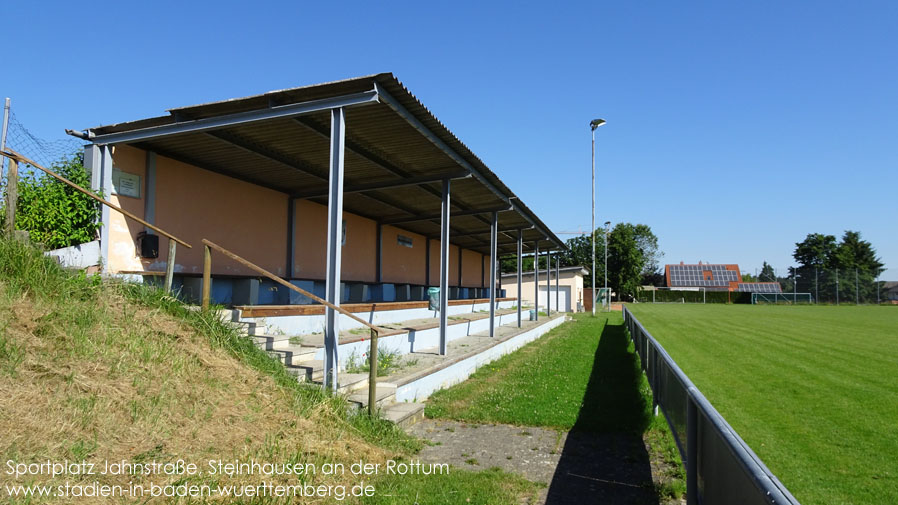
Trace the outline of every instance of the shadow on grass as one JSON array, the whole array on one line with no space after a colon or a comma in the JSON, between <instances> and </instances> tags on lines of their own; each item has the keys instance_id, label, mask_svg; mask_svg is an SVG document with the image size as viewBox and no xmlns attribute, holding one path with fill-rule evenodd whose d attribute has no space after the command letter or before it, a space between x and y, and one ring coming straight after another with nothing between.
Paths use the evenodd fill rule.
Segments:
<instances>
[{"instance_id":1,"label":"shadow on grass","mask_svg":"<svg viewBox=\"0 0 898 505\"><path fill-rule=\"evenodd\" d=\"M651 423L650 405L641 390L642 375L636 355L628 351L629 342L624 325L620 324L605 324L595 355L593 367L581 409L576 422L566 440L561 457L548 491L546 504L555 505L571 503L589 504L594 503L658 504L658 498L653 486L650 459L641 436Z\"/></svg>"}]
</instances>

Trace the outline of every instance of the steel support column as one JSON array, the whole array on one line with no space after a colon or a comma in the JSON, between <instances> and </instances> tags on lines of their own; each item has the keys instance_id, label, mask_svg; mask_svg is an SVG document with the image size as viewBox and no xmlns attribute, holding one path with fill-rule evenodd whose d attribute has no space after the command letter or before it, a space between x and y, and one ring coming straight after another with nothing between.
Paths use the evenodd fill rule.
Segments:
<instances>
[{"instance_id":1,"label":"steel support column","mask_svg":"<svg viewBox=\"0 0 898 505\"><path fill-rule=\"evenodd\" d=\"M491 255L490 264L490 283L489 287L490 293L490 312L489 335L491 338L495 336L495 320L496 298L496 282L497 260L498 216L498 212L493 212L491 222L491 232L490 251Z\"/></svg>"},{"instance_id":2,"label":"steel support column","mask_svg":"<svg viewBox=\"0 0 898 505\"><path fill-rule=\"evenodd\" d=\"M556 311L561 312L560 307L560 287L559 283L560 271L560 258L556 255L555 283L556 287Z\"/></svg>"},{"instance_id":3,"label":"steel support column","mask_svg":"<svg viewBox=\"0 0 898 505\"><path fill-rule=\"evenodd\" d=\"M440 355L446 355L447 351L447 329L448 293L449 255L449 236L450 214L450 180L443 181L442 190L441 225L440 246L440 309L439 313L440 321ZM459 263L459 270L461 266Z\"/></svg>"},{"instance_id":4,"label":"steel support column","mask_svg":"<svg viewBox=\"0 0 898 505\"><path fill-rule=\"evenodd\" d=\"M344 159L345 137L345 117L343 108L331 110L330 164L329 174L328 219L326 281L326 301L338 307L341 299L341 260ZM339 334L338 313L332 308L326 306L325 362L324 379L324 387L336 392L338 388L338 340Z\"/></svg>"},{"instance_id":5,"label":"steel support column","mask_svg":"<svg viewBox=\"0 0 898 505\"><path fill-rule=\"evenodd\" d=\"M547 315L551 315L551 300L550 295L551 289L551 254L548 250L546 253L547 264L546 279L547 297L546 301L547 305Z\"/></svg>"},{"instance_id":6,"label":"steel support column","mask_svg":"<svg viewBox=\"0 0 898 505\"><path fill-rule=\"evenodd\" d=\"M112 195L112 170L113 166L112 151L112 146L107 145L99 147L100 165L99 173L101 184L99 188L106 195ZM106 205L101 205L101 220L102 226L100 230L100 252L102 260L102 270L104 274L108 272L110 245L109 240L109 236L111 217L111 209Z\"/></svg>"},{"instance_id":7,"label":"steel support column","mask_svg":"<svg viewBox=\"0 0 898 505\"><path fill-rule=\"evenodd\" d=\"M538 240L534 247L534 302L535 320L539 321L538 320L538 316L539 286L539 253Z\"/></svg>"},{"instance_id":8,"label":"steel support column","mask_svg":"<svg viewBox=\"0 0 898 505\"><path fill-rule=\"evenodd\" d=\"M522 262L523 240L523 230L518 230L517 251L517 324L518 328L522 328Z\"/></svg>"}]
</instances>

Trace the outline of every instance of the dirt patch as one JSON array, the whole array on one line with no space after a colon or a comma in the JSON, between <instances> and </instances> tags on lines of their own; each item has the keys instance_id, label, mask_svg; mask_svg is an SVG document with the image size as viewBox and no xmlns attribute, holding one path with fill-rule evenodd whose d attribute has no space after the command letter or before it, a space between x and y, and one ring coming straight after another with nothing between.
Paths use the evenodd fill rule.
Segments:
<instances>
[{"instance_id":1,"label":"dirt patch","mask_svg":"<svg viewBox=\"0 0 898 505\"><path fill-rule=\"evenodd\" d=\"M529 480L542 483L547 486L533 503L556 505L574 503L681 504L680 499L660 499L658 491L668 478L666 464L661 458L649 456L653 453L639 435L619 433L562 432L544 428L468 423L440 420L426 420L409 428L410 433L427 441L426 446L419 455L422 460L433 463L446 463L469 470L476 470L497 467L523 476Z\"/></svg>"}]
</instances>

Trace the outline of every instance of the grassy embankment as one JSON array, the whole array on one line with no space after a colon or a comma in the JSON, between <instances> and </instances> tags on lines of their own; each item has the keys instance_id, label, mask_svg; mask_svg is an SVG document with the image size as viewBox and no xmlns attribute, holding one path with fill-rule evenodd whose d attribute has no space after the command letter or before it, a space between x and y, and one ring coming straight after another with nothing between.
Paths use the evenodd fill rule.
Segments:
<instances>
[{"instance_id":1,"label":"grassy embankment","mask_svg":"<svg viewBox=\"0 0 898 505\"><path fill-rule=\"evenodd\" d=\"M898 310L894 307L659 305L640 304L631 307L635 315L668 352L731 425L787 487L803 504L858 503L898 503L898 399L894 379L898 366Z\"/></svg>"},{"instance_id":2,"label":"grassy embankment","mask_svg":"<svg viewBox=\"0 0 898 505\"><path fill-rule=\"evenodd\" d=\"M302 385L279 364L210 313L188 310L182 303L146 286L110 281L64 270L33 248L0 237L0 456L3 485L18 484L32 485L89 484L94 480L104 485L259 484L264 480L278 484L352 485L362 479L376 486L376 503L410 502L423 487L436 491L421 495L420 503L440 503L438 492L470 499L471 503L517 503L516 497L532 489L528 483L507 474L479 475L454 469L448 477L395 476L355 477L349 472L350 464L361 460L382 465L389 459L409 461L420 444L387 422L348 413L344 400L326 395L318 387ZM17 479L7 474L7 462L32 463L75 461L102 462L167 463L181 459L201 465L201 472L195 476L165 475L23 476ZM276 462L316 464L318 473L300 477L222 476L203 471L208 460ZM147 503L147 499L96 498L12 498L0 487L0 503ZM326 463L344 463L346 475L322 475ZM229 503L280 503L288 500L267 498L229 499ZM302 503L334 503L333 498L302 499Z\"/></svg>"},{"instance_id":3,"label":"grassy embankment","mask_svg":"<svg viewBox=\"0 0 898 505\"><path fill-rule=\"evenodd\" d=\"M611 312L594 318L586 314L575 314L574 320L553 330L535 342L480 369L466 382L434 394L428 402L426 413L429 417L475 422L547 427L565 431L574 430L604 433L636 433L641 435L652 452L651 460L665 462L668 472L658 492L667 496L681 496L685 491L684 474L677 450L663 416L654 417L651 412L651 391L639 367L638 357L629 341L619 312Z\"/></svg>"}]
</instances>

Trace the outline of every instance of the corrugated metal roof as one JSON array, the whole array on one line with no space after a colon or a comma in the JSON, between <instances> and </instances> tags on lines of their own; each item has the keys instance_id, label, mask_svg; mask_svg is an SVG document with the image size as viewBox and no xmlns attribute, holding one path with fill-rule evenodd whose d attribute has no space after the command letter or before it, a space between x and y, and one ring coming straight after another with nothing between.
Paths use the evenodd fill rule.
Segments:
<instances>
[{"instance_id":1,"label":"corrugated metal roof","mask_svg":"<svg viewBox=\"0 0 898 505\"><path fill-rule=\"evenodd\" d=\"M329 157L330 113L318 111L295 117L268 119L205 131L152 136L132 143L138 147L210 170L290 194L326 192ZM499 212L499 228L510 230L521 228L528 248L538 241L540 250L564 248L563 242L463 143L450 131L390 72L338 81L274 91L258 95L171 109L169 115L88 129L89 134L99 136L170 125L367 92L377 87L391 97L434 136L477 172L479 176L452 181L451 201L453 213L507 206L506 200L514 202L515 210ZM350 186L457 172L465 166L442 149L393 107L382 100L378 103L346 109L346 148L344 186ZM347 194L343 197L345 210L379 221L434 215L440 210L441 183L436 182ZM451 215L450 241L455 244L489 254L489 213L479 215ZM399 228L433 237L439 235L439 219L396 223ZM499 254L515 253L516 231L500 235ZM326 196L309 199L326 204Z\"/></svg>"}]
</instances>

